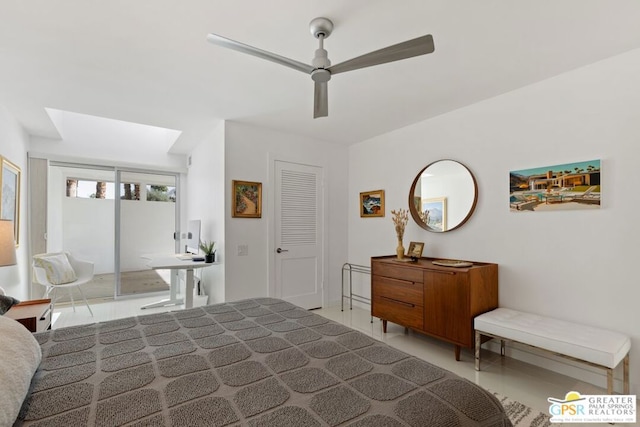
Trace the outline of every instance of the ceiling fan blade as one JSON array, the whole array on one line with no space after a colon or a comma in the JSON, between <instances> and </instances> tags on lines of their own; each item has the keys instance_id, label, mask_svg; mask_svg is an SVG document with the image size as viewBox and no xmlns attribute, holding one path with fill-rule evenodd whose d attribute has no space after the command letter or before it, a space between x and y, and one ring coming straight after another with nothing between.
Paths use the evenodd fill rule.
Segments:
<instances>
[{"instance_id":1,"label":"ceiling fan blade","mask_svg":"<svg viewBox=\"0 0 640 427\"><path fill-rule=\"evenodd\" d=\"M216 34L211 33L207 35L207 40L214 44L234 50L254 56L270 61L310 74L314 70L313 66L260 49L232 40Z\"/></svg>"},{"instance_id":2,"label":"ceiling fan blade","mask_svg":"<svg viewBox=\"0 0 640 427\"><path fill-rule=\"evenodd\" d=\"M332 75L344 72L349 71L409 58L416 56L432 53L434 50L433 35L427 35L371 52L335 65L328 68Z\"/></svg>"},{"instance_id":3,"label":"ceiling fan blade","mask_svg":"<svg viewBox=\"0 0 640 427\"><path fill-rule=\"evenodd\" d=\"M324 117L328 117L328 86L327 82L315 82L314 93L314 118Z\"/></svg>"}]
</instances>

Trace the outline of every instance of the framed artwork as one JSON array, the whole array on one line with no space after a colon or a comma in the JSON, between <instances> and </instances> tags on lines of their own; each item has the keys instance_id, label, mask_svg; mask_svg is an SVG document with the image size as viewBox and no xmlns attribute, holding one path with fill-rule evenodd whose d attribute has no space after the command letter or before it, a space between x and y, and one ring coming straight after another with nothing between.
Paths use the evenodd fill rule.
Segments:
<instances>
[{"instance_id":1,"label":"framed artwork","mask_svg":"<svg viewBox=\"0 0 640 427\"><path fill-rule=\"evenodd\" d=\"M0 155L1 172L2 171L0 179L0 219L13 221L14 225L14 233L16 246L19 246L20 194L20 182L21 172L20 168Z\"/></svg>"},{"instance_id":2,"label":"framed artwork","mask_svg":"<svg viewBox=\"0 0 640 427\"><path fill-rule=\"evenodd\" d=\"M237 218L261 218L262 204L262 183L258 182L238 181L233 179L232 184L232 217Z\"/></svg>"},{"instance_id":3,"label":"framed artwork","mask_svg":"<svg viewBox=\"0 0 640 427\"><path fill-rule=\"evenodd\" d=\"M523 170L510 171L510 183L509 206L511 212L529 212L584 209L599 209L601 205L602 186L601 181L601 161L596 159L587 161L548 166L537 167Z\"/></svg>"},{"instance_id":4,"label":"framed artwork","mask_svg":"<svg viewBox=\"0 0 640 427\"><path fill-rule=\"evenodd\" d=\"M408 249L407 256L411 258L421 258L423 252L424 244L423 242L410 242L409 248Z\"/></svg>"},{"instance_id":5,"label":"framed artwork","mask_svg":"<svg viewBox=\"0 0 640 427\"><path fill-rule=\"evenodd\" d=\"M437 197L435 198L422 199L422 207L421 211L424 216L424 221L428 227L435 231L447 231L447 210L446 197Z\"/></svg>"},{"instance_id":6,"label":"framed artwork","mask_svg":"<svg viewBox=\"0 0 640 427\"><path fill-rule=\"evenodd\" d=\"M377 191L361 192L360 195L360 217L385 217L385 204L384 198L385 194L384 190L375 190Z\"/></svg>"}]
</instances>

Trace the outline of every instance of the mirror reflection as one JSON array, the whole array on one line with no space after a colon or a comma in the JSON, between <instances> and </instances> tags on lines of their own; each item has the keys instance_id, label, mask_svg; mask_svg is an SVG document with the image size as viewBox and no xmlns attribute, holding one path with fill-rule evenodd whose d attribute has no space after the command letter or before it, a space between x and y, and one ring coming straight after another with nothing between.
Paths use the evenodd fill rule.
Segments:
<instances>
[{"instance_id":1,"label":"mirror reflection","mask_svg":"<svg viewBox=\"0 0 640 427\"><path fill-rule=\"evenodd\" d=\"M409 199L409 209L413 218L420 227L433 232L446 232L458 228L466 222L474 211L477 200L477 184L474 176L466 166L456 161L447 159L433 162L420 171L414 180L410 190Z\"/></svg>"}]
</instances>

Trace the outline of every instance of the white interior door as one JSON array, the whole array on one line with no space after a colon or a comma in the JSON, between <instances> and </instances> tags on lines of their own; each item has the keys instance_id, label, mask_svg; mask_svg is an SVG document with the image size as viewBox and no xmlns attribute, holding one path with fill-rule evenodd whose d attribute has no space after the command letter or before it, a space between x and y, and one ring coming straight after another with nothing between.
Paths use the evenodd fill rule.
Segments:
<instances>
[{"instance_id":1,"label":"white interior door","mask_svg":"<svg viewBox=\"0 0 640 427\"><path fill-rule=\"evenodd\" d=\"M274 216L275 228L275 297L281 298L308 309L322 307L323 295L323 198L322 190L323 168L280 161L275 161L275 209Z\"/></svg>"}]
</instances>

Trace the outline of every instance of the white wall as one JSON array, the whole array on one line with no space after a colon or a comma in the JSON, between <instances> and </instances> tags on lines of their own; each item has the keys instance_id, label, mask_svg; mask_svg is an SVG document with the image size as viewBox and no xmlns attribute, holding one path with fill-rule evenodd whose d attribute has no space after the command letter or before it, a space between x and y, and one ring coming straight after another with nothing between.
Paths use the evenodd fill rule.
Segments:
<instances>
[{"instance_id":1,"label":"white wall","mask_svg":"<svg viewBox=\"0 0 640 427\"><path fill-rule=\"evenodd\" d=\"M17 265L0 267L0 285L8 295L23 300L28 298L29 287L28 283L29 279L28 270L30 264L28 258L28 240L27 229L28 217L26 201L28 192L27 188L26 171L27 159L26 154L29 141L26 133L21 126L4 106L0 105L0 154L6 158L21 169L20 217L19 232L20 244L17 250Z\"/></svg>"},{"instance_id":2,"label":"white wall","mask_svg":"<svg viewBox=\"0 0 640 427\"><path fill-rule=\"evenodd\" d=\"M325 303L337 303L340 299L340 268L346 260L347 240L347 222L344 214L347 209L347 147L330 144L326 142L233 122L227 122L225 141L226 160L225 169L225 188L230 188L232 180L263 182L263 210L261 219L231 218L231 195L228 191L225 198L226 270L226 300L268 295L269 276L274 271L270 264L273 260L274 249L269 246L273 218L269 206L274 177L270 176L270 161L281 160L319 166L324 169L325 243L324 253ZM248 256L237 256L237 245L248 245Z\"/></svg>"},{"instance_id":3,"label":"white wall","mask_svg":"<svg viewBox=\"0 0 640 427\"><path fill-rule=\"evenodd\" d=\"M191 163L186 181L186 214L182 216L183 230L187 230L187 221L192 220L201 220L201 240L216 241L216 262L222 263L210 267L204 268L197 272L201 277L205 292L209 296L208 303L212 304L225 301L225 267L224 262L226 258L225 243L225 207L224 203L226 191L224 180L224 159L225 155L224 134L225 124L221 123L208 137L190 153Z\"/></svg>"},{"instance_id":4,"label":"white wall","mask_svg":"<svg viewBox=\"0 0 640 427\"><path fill-rule=\"evenodd\" d=\"M361 220L355 204L349 204L349 260L368 265L370 256L394 253L395 235L389 210L407 206L408 191L415 174L428 163L443 158L455 159L467 165L478 179L479 199L475 213L463 227L449 233L428 233L410 221L404 241L425 241L425 256L494 262L500 264L500 305L620 331L632 336L632 349L640 347L640 288L635 270L638 252L635 246L640 239L640 226L637 218L640 202L635 186L640 148L640 49L628 53L367 141L351 147L349 153L349 199L356 200L360 191L385 188L387 217ZM602 159L602 209L594 210L516 213L508 211L509 171L593 159ZM631 351L632 394L640 392L640 355ZM574 373L573 368L558 365L560 370ZM591 379L592 373L574 371ZM600 376L597 383L602 386L604 380Z\"/></svg>"}]
</instances>

